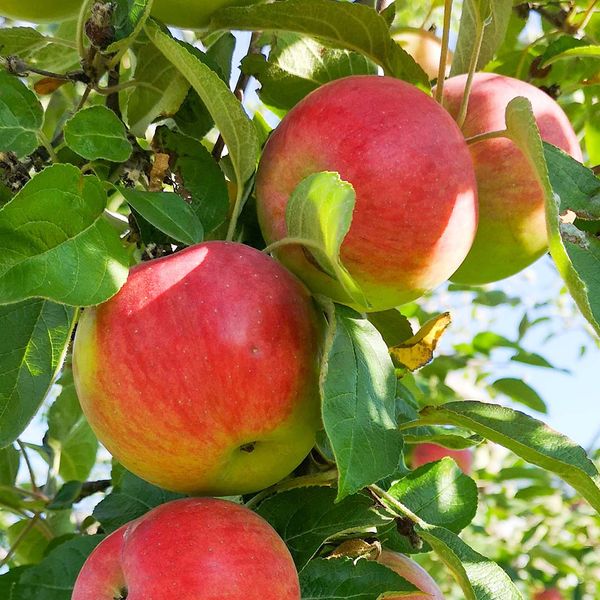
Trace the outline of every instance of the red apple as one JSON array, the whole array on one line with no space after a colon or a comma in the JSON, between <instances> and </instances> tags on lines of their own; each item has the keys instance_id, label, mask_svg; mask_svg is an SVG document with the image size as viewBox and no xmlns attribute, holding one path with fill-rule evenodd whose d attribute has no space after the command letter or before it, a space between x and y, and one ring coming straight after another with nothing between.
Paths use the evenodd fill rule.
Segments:
<instances>
[{"instance_id":1,"label":"red apple","mask_svg":"<svg viewBox=\"0 0 600 600\"><path fill-rule=\"evenodd\" d=\"M476 239L468 257L451 279L461 284L482 284L503 279L520 271L535 261L547 251L547 240L544 195L533 171L523 154L513 142L505 137L476 142L470 146L477 177L480 216ZM523 81L491 73L476 73L469 101L467 116L462 129L466 138L481 134L505 129L505 108L511 100L519 96L527 98L531 103L542 138L566 151L578 160L582 160L581 150L569 120L557 103L544 92ZM454 117L458 115L467 76L462 75L446 80L444 87L444 105Z\"/></svg>"},{"instance_id":2,"label":"red apple","mask_svg":"<svg viewBox=\"0 0 600 600\"><path fill-rule=\"evenodd\" d=\"M415 446L412 452L411 459L412 468L415 469L425 464L437 461L447 457L454 459L457 464L466 475L472 473L473 457L472 451L468 449L454 450L443 447L433 443L420 443Z\"/></svg>"},{"instance_id":3,"label":"red apple","mask_svg":"<svg viewBox=\"0 0 600 600\"><path fill-rule=\"evenodd\" d=\"M388 600L444 600L444 596L437 584L425 569L413 560L402 554L384 549L376 560L381 564L391 569L422 591L423 593L398 596L390 596Z\"/></svg>"},{"instance_id":4,"label":"red apple","mask_svg":"<svg viewBox=\"0 0 600 600\"><path fill-rule=\"evenodd\" d=\"M463 261L473 241L477 220L476 183L469 151L459 130L448 114L431 98L413 86L394 78L374 76L353 76L331 82L312 92L289 112L274 132L266 145L257 176L258 219L268 244L286 237L285 206L295 187L309 175L322 171L335 171L356 190L356 205L352 223L341 250L342 261L364 292L371 305L370 310L388 309L412 300L446 280ZM277 251L280 259L315 291L347 304L353 303L338 283L317 267L300 246L287 246Z\"/></svg>"},{"instance_id":5,"label":"red apple","mask_svg":"<svg viewBox=\"0 0 600 600\"><path fill-rule=\"evenodd\" d=\"M180 500L161 505L140 518L122 527L104 540L87 559L75 584L72 600L111 600L125 597L129 600L241 600L300 600L298 575L287 547L267 522L245 507L227 501L210 498Z\"/></svg>"},{"instance_id":6,"label":"red apple","mask_svg":"<svg viewBox=\"0 0 600 600\"><path fill-rule=\"evenodd\" d=\"M548 588L548 589L538 592L534 595L533 600L564 600L562 595L560 591L556 588Z\"/></svg>"},{"instance_id":7,"label":"red apple","mask_svg":"<svg viewBox=\"0 0 600 600\"><path fill-rule=\"evenodd\" d=\"M393 31L393 37L396 42L413 57L416 62L421 66L430 79L437 79L439 68L442 52L441 40L432 32L420 29L406 28ZM449 51L447 59L447 71L448 73L452 62L452 53Z\"/></svg>"},{"instance_id":8,"label":"red apple","mask_svg":"<svg viewBox=\"0 0 600 600\"><path fill-rule=\"evenodd\" d=\"M268 487L290 473L310 451L320 424L320 404L318 386L319 322L309 294L301 284L275 260L250 247L236 243L208 242L134 268L125 286L108 303L84 312L78 328L74 349L74 377L82 408L99 439L125 467L152 483L174 491L212 495L243 494Z\"/></svg>"}]
</instances>

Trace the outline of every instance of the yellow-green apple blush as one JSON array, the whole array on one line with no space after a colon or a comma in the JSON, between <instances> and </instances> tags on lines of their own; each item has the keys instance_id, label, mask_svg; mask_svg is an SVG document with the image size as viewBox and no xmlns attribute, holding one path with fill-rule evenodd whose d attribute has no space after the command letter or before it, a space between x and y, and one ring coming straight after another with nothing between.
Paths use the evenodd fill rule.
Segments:
<instances>
[{"instance_id":1,"label":"yellow-green apple blush","mask_svg":"<svg viewBox=\"0 0 600 600\"><path fill-rule=\"evenodd\" d=\"M82 0L0 0L0 16L13 19L29 21L36 23L61 21L76 16L81 8Z\"/></svg>"},{"instance_id":2,"label":"yellow-green apple blush","mask_svg":"<svg viewBox=\"0 0 600 600\"><path fill-rule=\"evenodd\" d=\"M374 311L388 309L413 300L446 280L465 259L474 238L477 221L476 181L470 153L461 132L449 114L429 96L412 85L395 78L374 76L352 76L326 84L311 93L288 113L270 137L261 160L257 177L257 203L259 220L266 242L271 243L286 237L286 206L292 192L303 179L316 172L333 171L352 184L356 193L356 203L351 226L341 248L341 261L361 288ZM278 250L278 257L314 291L351 306L352 301L338 283L315 264L305 249L298 246L285 246Z\"/></svg>"},{"instance_id":3,"label":"yellow-green apple blush","mask_svg":"<svg viewBox=\"0 0 600 600\"><path fill-rule=\"evenodd\" d=\"M296 468L312 448L320 422L318 379L320 321L306 288L290 273L266 254L241 244L215 241L202 244L134 268L126 284L115 297L98 307L84 311L76 335L73 361L75 382L82 408L100 441L128 469L149 482L173 491L210 495L232 495L253 492L276 483Z\"/></svg>"},{"instance_id":4,"label":"yellow-green apple blush","mask_svg":"<svg viewBox=\"0 0 600 600\"><path fill-rule=\"evenodd\" d=\"M222 8L234 6L244 6L256 3L261 0L155 0L153 6L152 15L166 23L184 29L200 29L207 26L213 14L218 10Z\"/></svg>"}]
</instances>

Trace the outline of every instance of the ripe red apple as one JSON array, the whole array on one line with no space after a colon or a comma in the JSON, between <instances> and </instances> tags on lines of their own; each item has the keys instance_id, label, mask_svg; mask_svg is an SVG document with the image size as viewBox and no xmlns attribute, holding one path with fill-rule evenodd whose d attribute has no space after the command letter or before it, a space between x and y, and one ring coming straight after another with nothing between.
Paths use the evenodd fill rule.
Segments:
<instances>
[{"instance_id":1,"label":"ripe red apple","mask_svg":"<svg viewBox=\"0 0 600 600\"><path fill-rule=\"evenodd\" d=\"M388 600L444 600L444 596L437 584L425 569L413 560L402 554L384 549L376 560L381 564L391 569L422 591L422 593L398 596L399 597L390 596Z\"/></svg>"},{"instance_id":2,"label":"ripe red apple","mask_svg":"<svg viewBox=\"0 0 600 600\"><path fill-rule=\"evenodd\" d=\"M196 498L175 501L159 506L140 518L122 527L104 540L87 559L75 584L72 600L111 600L125 597L129 600L274 600L300 600L298 575L287 547L267 522L245 507L227 501L210 498Z\"/></svg>"},{"instance_id":3,"label":"ripe red apple","mask_svg":"<svg viewBox=\"0 0 600 600\"><path fill-rule=\"evenodd\" d=\"M430 79L436 79L438 76L439 67L442 51L441 40L432 32L420 29L405 28L395 31L392 36L404 50L406 50L423 69ZM447 59L447 67L446 71L449 72L452 61L452 53L449 51Z\"/></svg>"},{"instance_id":4,"label":"ripe red apple","mask_svg":"<svg viewBox=\"0 0 600 600\"><path fill-rule=\"evenodd\" d=\"M155 0L151 14L168 24L186 29L194 29L205 28L209 23L213 13L222 8L233 6L243 6L256 3L260 0Z\"/></svg>"},{"instance_id":5,"label":"ripe red apple","mask_svg":"<svg viewBox=\"0 0 600 600\"><path fill-rule=\"evenodd\" d=\"M364 291L373 311L387 309L412 300L446 280L462 262L473 241L477 219L476 185L470 154L461 133L449 115L431 98L413 86L394 78L374 76L352 76L329 83L312 92L289 112L268 140L257 175L257 205L260 224L265 238L269 244L286 236L285 212L288 199L297 185L309 175L322 171L335 171L355 187L356 203L352 224L341 249L342 262ZM327 295L337 301L352 305L352 301L338 283L317 267L300 246L287 246L278 250L278 257L314 291Z\"/></svg>"},{"instance_id":6,"label":"ripe red apple","mask_svg":"<svg viewBox=\"0 0 600 600\"><path fill-rule=\"evenodd\" d=\"M437 461L447 457L454 459L457 464L466 475L472 473L473 459L473 452L469 449L455 450L446 448L433 443L421 443L415 445L411 457L411 463L413 470L425 464Z\"/></svg>"},{"instance_id":7,"label":"ripe red apple","mask_svg":"<svg viewBox=\"0 0 600 600\"><path fill-rule=\"evenodd\" d=\"M560 591L556 588L548 588L548 589L538 592L534 596L533 600L564 600L562 595Z\"/></svg>"},{"instance_id":8,"label":"ripe red apple","mask_svg":"<svg viewBox=\"0 0 600 600\"><path fill-rule=\"evenodd\" d=\"M53 22L75 17L81 8L82 0L54 0L46 2L38 0L0 0L0 16L37 23L44 22Z\"/></svg>"},{"instance_id":9,"label":"ripe red apple","mask_svg":"<svg viewBox=\"0 0 600 600\"><path fill-rule=\"evenodd\" d=\"M320 424L320 404L318 386L319 322L309 294L301 284L277 262L253 248L237 243L210 242L134 267L126 284L115 297L97 308L86 310L79 324L74 347L74 378L82 408L99 439L124 466L148 481L174 491L212 495L242 494L266 488L290 473L310 451Z\"/></svg>"},{"instance_id":10,"label":"ripe red apple","mask_svg":"<svg viewBox=\"0 0 600 600\"><path fill-rule=\"evenodd\" d=\"M503 279L520 271L535 261L547 251L547 240L544 196L534 173L523 154L513 142L505 137L476 142L470 146L477 177L479 201L479 224L474 244L467 258L451 279L461 284L482 284ZM467 138L483 133L506 129L505 108L511 100L519 96L526 97L531 103L542 138L566 151L578 160L582 160L581 150L569 120L557 103L544 92L523 81L491 73L476 73L469 101L467 116L462 129ZM454 117L458 115L467 76L462 75L446 80L444 87L444 105Z\"/></svg>"}]
</instances>

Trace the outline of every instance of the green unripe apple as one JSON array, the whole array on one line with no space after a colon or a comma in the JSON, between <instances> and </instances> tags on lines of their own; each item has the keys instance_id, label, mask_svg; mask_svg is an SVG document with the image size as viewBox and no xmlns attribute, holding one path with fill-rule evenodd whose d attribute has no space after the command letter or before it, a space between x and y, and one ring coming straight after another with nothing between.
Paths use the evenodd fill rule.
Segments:
<instances>
[{"instance_id":1,"label":"green unripe apple","mask_svg":"<svg viewBox=\"0 0 600 600\"><path fill-rule=\"evenodd\" d=\"M243 6L256 3L259 0L155 0L152 11L152 15L170 25L177 27L188 29L199 29L207 26L214 12L222 8L233 6Z\"/></svg>"},{"instance_id":2,"label":"green unripe apple","mask_svg":"<svg viewBox=\"0 0 600 600\"><path fill-rule=\"evenodd\" d=\"M37 23L59 21L76 16L82 4L82 0L0 0L0 16L7 17L14 19L29 21Z\"/></svg>"}]
</instances>

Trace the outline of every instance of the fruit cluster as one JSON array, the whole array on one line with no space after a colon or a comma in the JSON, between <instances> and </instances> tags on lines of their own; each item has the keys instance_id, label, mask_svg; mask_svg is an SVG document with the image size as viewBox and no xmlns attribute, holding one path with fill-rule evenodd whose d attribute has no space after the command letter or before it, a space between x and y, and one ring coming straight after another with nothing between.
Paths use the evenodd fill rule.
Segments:
<instances>
[{"instance_id":1,"label":"fruit cluster","mask_svg":"<svg viewBox=\"0 0 600 600\"><path fill-rule=\"evenodd\" d=\"M77 328L73 359L75 381L82 408L99 439L119 462L143 479L167 489L199 497L251 494L275 484L293 472L312 450L320 424L319 368L325 321L310 293L358 308L342 286L300 245L287 245L276 252L281 263L255 249L238 243L211 241L135 267L122 291L104 305L85 310ZM542 137L581 161L579 145L566 115L550 97L527 83L495 74L478 73L474 78L464 121L457 125L467 77L452 77L446 81L441 105L412 85L389 77L355 75L321 86L287 114L267 142L258 171L255 193L262 234L269 245L287 238L286 209L291 194L306 177L322 171L335 171L356 190L356 204L351 226L341 248L341 261L362 291L372 312L390 309L417 298L449 279L466 285L499 281L523 269L547 251L544 193L522 152L508 137L479 138L483 134L505 130L505 107L517 95L530 100ZM161 506L109 536L89 558L75 586L74 600L127 597L154 600L161 598L299 599L298 576L287 548L267 523L245 507L218 499L189 498ZM171 15L184 14L186 22L201 27L217 6L185 0L170 3L155 1L155 15L181 26ZM62 18L77 11L82 2L70 0L27 11L22 3L2 2L1 13L18 17ZM384 561L435 599L440 590L407 559L393 557ZM414 453L414 467L449 453L426 445ZM457 455L465 472L471 469L469 452Z\"/></svg>"}]
</instances>

